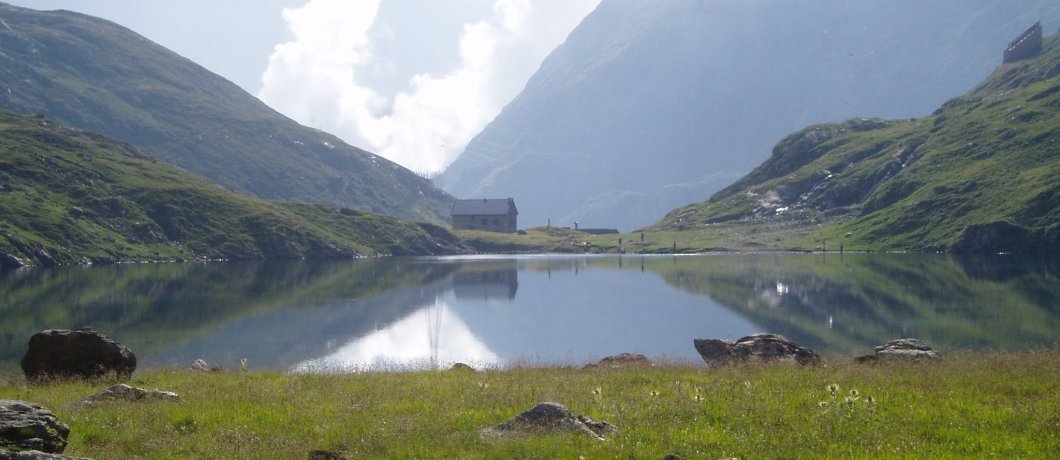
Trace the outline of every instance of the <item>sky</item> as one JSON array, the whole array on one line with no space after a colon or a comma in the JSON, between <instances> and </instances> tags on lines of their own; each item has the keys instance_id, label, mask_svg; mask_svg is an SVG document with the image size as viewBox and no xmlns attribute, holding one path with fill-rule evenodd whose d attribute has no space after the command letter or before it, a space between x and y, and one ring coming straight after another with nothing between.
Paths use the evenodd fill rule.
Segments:
<instances>
[{"instance_id":1,"label":"sky","mask_svg":"<svg viewBox=\"0 0 1060 460\"><path fill-rule=\"evenodd\" d=\"M171 1L116 0L3 0L9 3L41 10L66 9L108 19L126 27L232 81L273 108L303 124L335 134L351 144L379 154L421 174L438 174L461 153L466 144L515 97L542 61L601 0L193 0Z\"/></svg>"}]
</instances>

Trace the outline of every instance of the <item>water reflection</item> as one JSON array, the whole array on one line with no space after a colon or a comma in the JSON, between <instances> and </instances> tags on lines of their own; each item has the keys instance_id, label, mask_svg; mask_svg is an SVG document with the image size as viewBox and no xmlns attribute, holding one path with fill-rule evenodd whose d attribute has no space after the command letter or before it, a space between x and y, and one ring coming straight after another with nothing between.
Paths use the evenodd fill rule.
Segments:
<instances>
[{"instance_id":1,"label":"water reflection","mask_svg":"<svg viewBox=\"0 0 1060 460\"><path fill-rule=\"evenodd\" d=\"M436 299L435 304L426 306L421 310L342 346L327 355L300 363L293 368L300 372L326 372L332 370L342 371L360 369L439 368L461 362L481 367L500 364L502 359L480 340L463 320L447 305Z\"/></svg>"},{"instance_id":2,"label":"water reflection","mask_svg":"<svg viewBox=\"0 0 1060 460\"><path fill-rule=\"evenodd\" d=\"M518 275L517 264L515 260L509 260L490 263L464 264L453 276L453 290L457 299L464 300L487 300L491 298L513 300L518 290Z\"/></svg>"},{"instance_id":3,"label":"water reflection","mask_svg":"<svg viewBox=\"0 0 1060 460\"><path fill-rule=\"evenodd\" d=\"M24 270L0 273L0 372L15 372L29 335L44 328L94 327L133 347L143 366L185 366L198 357L233 369L244 356L253 368L320 370L446 366L458 361L483 366L523 361L577 364L620 352L639 352L657 358L697 360L691 341L695 337L733 338L756 331L778 332L826 354L853 355L870 351L872 346L897 337L917 336L943 351L957 349L1024 349L1057 345L1060 290L1056 266L1007 257L962 259L940 256L846 254L842 256L767 254L760 255L468 258L358 260L327 263L185 264Z\"/></svg>"},{"instance_id":4,"label":"water reflection","mask_svg":"<svg viewBox=\"0 0 1060 460\"><path fill-rule=\"evenodd\" d=\"M916 336L941 349L1023 349L1055 346L1059 338L1057 307L1060 297L1056 266L1007 256L965 258L931 255L882 255L848 254L841 258L816 255L776 255L728 256L682 260L683 264L658 272L674 286L707 295L760 325L764 329L782 333L809 346L829 352L847 354L871 351L872 346L897 337Z\"/></svg>"}]
</instances>

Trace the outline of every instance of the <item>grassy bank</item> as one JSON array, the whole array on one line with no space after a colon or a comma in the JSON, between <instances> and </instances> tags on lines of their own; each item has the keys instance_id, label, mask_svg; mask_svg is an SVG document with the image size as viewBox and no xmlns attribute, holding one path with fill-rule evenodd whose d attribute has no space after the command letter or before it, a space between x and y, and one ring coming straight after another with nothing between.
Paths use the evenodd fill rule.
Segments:
<instances>
[{"instance_id":1,"label":"grassy bank","mask_svg":"<svg viewBox=\"0 0 1060 460\"><path fill-rule=\"evenodd\" d=\"M732 222L678 231L657 231L636 232L618 234L594 235L570 229L537 227L526 230L525 234L509 234L478 231L458 230L454 232L463 243L479 253L523 254L536 253L611 253L652 254L726 252L731 251L812 251L821 249L838 250L840 245L844 243L842 236L832 238L818 231L817 227L802 226L789 222L762 222L754 224ZM847 244L844 249L862 251L886 250L886 247L863 244L853 245Z\"/></svg>"},{"instance_id":2,"label":"grassy bank","mask_svg":"<svg viewBox=\"0 0 1060 460\"><path fill-rule=\"evenodd\" d=\"M667 365L644 369L519 368L485 372L437 371L340 375L287 375L270 372L200 374L187 371L156 370L136 374L131 385L175 391L183 397L181 402L106 403L92 408L76 402L106 385L74 382L32 387L17 377L0 382L0 398L16 398L42 403L73 429L67 454L103 458L306 458L313 449L343 450L352 458L660 458L670 453L686 458L758 458L943 457L1057 458L1060 446L1060 352L951 355L939 363L862 366L845 361L818 367L750 366L710 369L697 365ZM572 435L543 435L502 439L480 436L479 429L505 420L543 400L565 403L571 411L615 423L622 431L603 442Z\"/></svg>"}]
</instances>

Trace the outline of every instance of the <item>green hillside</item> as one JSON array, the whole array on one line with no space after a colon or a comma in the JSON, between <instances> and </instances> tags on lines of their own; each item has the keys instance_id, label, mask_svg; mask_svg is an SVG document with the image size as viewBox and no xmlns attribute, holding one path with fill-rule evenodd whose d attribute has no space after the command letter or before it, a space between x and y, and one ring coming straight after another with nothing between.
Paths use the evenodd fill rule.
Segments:
<instances>
[{"instance_id":1,"label":"green hillside","mask_svg":"<svg viewBox=\"0 0 1060 460\"><path fill-rule=\"evenodd\" d=\"M90 130L140 146L159 158L197 173L231 189L268 199L325 204L336 207L352 207L408 219L443 223L447 220L451 197L437 189L429 181L388 160L349 145L334 136L301 125L281 115L229 81L123 27L104 20L67 11L44 12L0 4L0 107L24 114L40 114L78 128Z\"/></svg>"},{"instance_id":2,"label":"green hillside","mask_svg":"<svg viewBox=\"0 0 1060 460\"><path fill-rule=\"evenodd\" d=\"M337 210L326 206L270 202L236 193L171 165L153 159L135 147L90 132L67 128L42 117L27 117L0 110L0 230L0 265L44 264L205 258L212 259L311 258L349 257L379 253L402 254L431 254L463 251L449 231L431 224L417 224L350 209Z\"/></svg>"},{"instance_id":3,"label":"green hillside","mask_svg":"<svg viewBox=\"0 0 1060 460\"><path fill-rule=\"evenodd\" d=\"M770 158L745 177L707 200L672 211L651 230L710 234L714 229L749 234L761 228L783 229L774 241L754 242L759 245L792 240L820 242L836 249L841 244L850 249L979 252L1035 252L1060 251L1060 38L1056 35L1044 39L1042 52L1037 57L1000 66L987 80L968 94L951 100L928 118L904 120L855 119L840 123L811 126L784 139L775 147Z\"/></svg>"}]
</instances>

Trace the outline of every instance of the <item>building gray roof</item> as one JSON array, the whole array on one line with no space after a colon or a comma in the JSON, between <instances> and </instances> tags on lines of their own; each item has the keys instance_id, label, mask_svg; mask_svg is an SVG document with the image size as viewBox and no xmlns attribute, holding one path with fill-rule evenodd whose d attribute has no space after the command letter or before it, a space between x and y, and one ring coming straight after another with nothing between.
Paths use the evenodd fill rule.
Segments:
<instances>
[{"instance_id":1,"label":"building gray roof","mask_svg":"<svg viewBox=\"0 0 1060 460\"><path fill-rule=\"evenodd\" d=\"M508 215L510 211L517 215L518 212L513 199L508 197L507 199L480 199L456 200L452 208L451 215L473 215L477 216L496 215Z\"/></svg>"}]
</instances>

